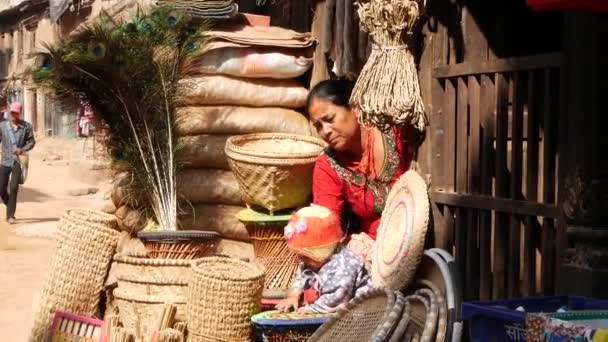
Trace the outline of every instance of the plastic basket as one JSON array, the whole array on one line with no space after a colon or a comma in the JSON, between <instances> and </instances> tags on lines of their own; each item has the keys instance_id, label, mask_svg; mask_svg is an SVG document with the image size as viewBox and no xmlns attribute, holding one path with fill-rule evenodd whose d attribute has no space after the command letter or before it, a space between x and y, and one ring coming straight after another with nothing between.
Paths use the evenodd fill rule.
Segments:
<instances>
[{"instance_id":1,"label":"plastic basket","mask_svg":"<svg viewBox=\"0 0 608 342\"><path fill-rule=\"evenodd\" d=\"M276 311L268 311L253 316L252 321L255 331L256 341L271 342L305 342L322 324L328 320L328 315L312 314L304 316L300 316L295 313L280 313Z\"/></svg>"},{"instance_id":2,"label":"plastic basket","mask_svg":"<svg viewBox=\"0 0 608 342\"><path fill-rule=\"evenodd\" d=\"M556 312L560 307L567 306L569 310L603 310L608 309L608 300L600 300L588 297L570 296L554 296L552 297L536 297L532 298L497 301L489 301L467 302L462 305L462 315L464 320L468 321L471 341L496 341L500 342L507 341L527 341L526 324L527 313L549 313ZM520 306L524 308L525 312L515 310Z\"/></svg>"}]
</instances>

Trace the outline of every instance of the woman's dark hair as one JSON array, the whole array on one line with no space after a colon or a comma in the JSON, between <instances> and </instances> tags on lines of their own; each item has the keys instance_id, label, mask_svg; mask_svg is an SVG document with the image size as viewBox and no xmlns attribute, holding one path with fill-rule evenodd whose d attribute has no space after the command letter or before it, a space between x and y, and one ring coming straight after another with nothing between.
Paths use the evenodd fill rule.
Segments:
<instances>
[{"instance_id":1,"label":"woman's dark hair","mask_svg":"<svg viewBox=\"0 0 608 342\"><path fill-rule=\"evenodd\" d=\"M353 83L349 81L335 80L326 80L315 85L308 95L306 103L307 112L313 100L319 98L328 101L335 105L350 108L349 102L353 87Z\"/></svg>"}]
</instances>

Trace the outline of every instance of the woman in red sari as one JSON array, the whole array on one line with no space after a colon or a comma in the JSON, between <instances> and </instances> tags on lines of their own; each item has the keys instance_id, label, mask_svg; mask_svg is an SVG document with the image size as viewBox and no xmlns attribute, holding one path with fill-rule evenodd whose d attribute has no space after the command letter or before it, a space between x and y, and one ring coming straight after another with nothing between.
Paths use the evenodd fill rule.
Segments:
<instances>
[{"instance_id":1,"label":"woman in red sari","mask_svg":"<svg viewBox=\"0 0 608 342\"><path fill-rule=\"evenodd\" d=\"M400 132L394 128L391 132L384 133L375 128L364 127L357 121L357 108L353 108L348 104L353 85L349 82L331 80L321 82L312 89L307 100L307 108L311 123L319 134L329 145L316 162L313 179L313 203L326 207L343 217L343 224L348 233L354 233L356 228L360 229L361 234L351 235L349 247L370 261L370 255L387 197L393 184L408 169L407 152ZM353 227L353 223L359 223L359 227Z\"/></svg>"}]
</instances>

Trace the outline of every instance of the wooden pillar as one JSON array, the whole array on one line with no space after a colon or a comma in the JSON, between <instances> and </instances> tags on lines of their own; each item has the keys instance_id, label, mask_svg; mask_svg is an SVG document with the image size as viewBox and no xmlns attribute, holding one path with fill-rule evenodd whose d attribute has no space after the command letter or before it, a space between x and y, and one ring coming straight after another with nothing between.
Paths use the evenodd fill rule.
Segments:
<instances>
[{"instance_id":1,"label":"wooden pillar","mask_svg":"<svg viewBox=\"0 0 608 342\"><path fill-rule=\"evenodd\" d=\"M4 44L5 58L6 72L7 76L10 76L10 72L12 71L12 67L11 67L13 59L13 33L11 32L7 32L4 36Z\"/></svg>"},{"instance_id":2,"label":"wooden pillar","mask_svg":"<svg viewBox=\"0 0 608 342\"><path fill-rule=\"evenodd\" d=\"M37 113L36 120L37 126L35 129L36 133L43 135L45 134L45 117L46 105L45 96L44 92L37 88L36 92L37 96L36 97L36 115Z\"/></svg>"},{"instance_id":3,"label":"wooden pillar","mask_svg":"<svg viewBox=\"0 0 608 342\"><path fill-rule=\"evenodd\" d=\"M591 295L598 297L608 297L608 194L608 167L606 130L608 126L608 103L605 99L608 92L608 71L606 59L608 48L605 43L605 38L608 34L608 15L603 15L579 12L566 12L565 16L564 35L564 62L562 76L562 117L560 131L559 175L560 185L558 200L562 208L563 216L558 228L557 260L559 269L557 273L557 292L565 294Z\"/></svg>"}]
</instances>

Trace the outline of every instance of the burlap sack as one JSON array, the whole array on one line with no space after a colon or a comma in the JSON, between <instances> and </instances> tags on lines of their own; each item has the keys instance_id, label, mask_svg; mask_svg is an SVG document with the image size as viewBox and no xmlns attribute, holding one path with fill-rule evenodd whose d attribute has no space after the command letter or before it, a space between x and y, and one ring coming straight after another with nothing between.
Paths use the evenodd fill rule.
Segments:
<instances>
[{"instance_id":1,"label":"burlap sack","mask_svg":"<svg viewBox=\"0 0 608 342\"><path fill-rule=\"evenodd\" d=\"M304 106L308 92L309 91L296 80L245 79L241 79L225 76L205 76L187 79L182 81L184 105L235 105L259 107L273 107L300 108Z\"/></svg>"},{"instance_id":2,"label":"burlap sack","mask_svg":"<svg viewBox=\"0 0 608 342\"><path fill-rule=\"evenodd\" d=\"M205 168L213 168L229 170L229 168L224 150L226 141L231 135L196 135L181 137L179 140L181 147L177 155L178 161L188 167Z\"/></svg>"},{"instance_id":3,"label":"burlap sack","mask_svg":"<svg viewBox=\"0 0 608 342\"><path fill-rule=\"evenodd\" d=\"M116 210L115 215L117 219L118 226L120 230L134 234L142 230L146 227L148 221L148 217L144 213L139 210L132 208L127 205L124 205Z\"/></svg>"},{"instance_id":4,"label":"burlap sack","mask_svg":"<svg viewBox=\"0 0 608 342\"><path fill-rule=\"evenodd\" d=\"M230 23L223 25L218 25L212 30L205 31L203 34L207 37L244 45L248 45L284 47L302 48L312 46L315 41L310 33L302 33L276 26L258 26L236 25Z\"/></svg>"},{"instance_id":5,"label":"burlap sack","mask_svg":"<svg viewBox=\"0 0 608 342\"><path fill-rule=\"evenodd\" d=\"M302 75L309 70L312 65L312 58L305 56L304 51L291 50L271 48L221 48L207 51L201 56L195 59L189 61L189 68L191 72L203 74L216 74L247 78L258 78L287 79L296 78Z\"/></svg>"},{"instance_id":6,"label":"burlap sack","mask_svg":"<svg viewBox=\"0 0 608 342\"><path fill-rule=\"evenodd\" d=\"M229 239L221 239L218 243L216 253L219 254L241 259L245 259L247 261L254 261L255 257L253 246L251 243L247 242L238 241Z\"/></svg>"},{"instance_id":7,"label":"burlap sack","mask_svg":"<svg viewBox=\"0 0 608 342\"><path fill-rule=\"evenodd\" d=\"M183 169L177 176L178 190L178 195L192 204L213 204L242 205L244 204L235 175L230 171L214 169L194 168Z\"/></svg>"},{"instance_id":8,"label":"burlap sack","mask_svg":"<svg viewBox=\"0 0 608 342\"><path fill-rule=\"evenodd\" d=\"M107 200L102 209L102 211L108 214L113 214L115 213L117 209L113 201L111 200Z\"/></svg>"},{"instance_id":9,"label":"burlap sack","mask_svg":"<svg viewBox=\"0 0 608 342\"><path fill-rule=\"evenodd\" d=\"M143 197L144 197L141 189L135 182L131 174L127 172L123 172L116 176L113 185L111 196L112 201L117 209L124 205L128 205L132 207L140 207L144 204Z\"/></svg>"},{"instance_id":10,"label":"burlap sack","mask_svg":"<svg viewBox=\"0 0 608 342\"><path fill-rule=\"evenodd\" d=\"M310 126L305 116L293 110L281 108L267 108L220 106L199 106L197 107L183 107L178 110L176 122L178 134L183 135L214 134L229 134L233 135L257 133L288 133L306 135L311 135Z\"/></svg>"},{"instance_id":11,"label":"burlap sack","mask_svg":"<svg viewBox=\"0 0 608 342\"><path fill-rule=\"evenodd\" d=\"M227 238L244 241L251 241L245 227L236 217L239 212L246 208L237 206L217 205L210 205L200 204L192 207L185 208L185 213L180 216L180 229L187 230L203 230L216 232Z\"/></svg>"}]
</instances>

